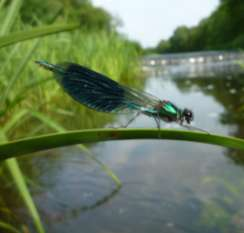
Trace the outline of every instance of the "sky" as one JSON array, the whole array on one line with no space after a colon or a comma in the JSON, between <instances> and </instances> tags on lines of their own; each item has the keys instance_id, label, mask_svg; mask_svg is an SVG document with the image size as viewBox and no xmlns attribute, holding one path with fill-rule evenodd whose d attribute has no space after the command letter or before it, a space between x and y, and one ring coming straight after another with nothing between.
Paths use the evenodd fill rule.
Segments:
<instances>
[{"instance_id":1,"label":"sky","mask_svg":"<svg viewBox=\"0 0 244 233\"><path fill-rule=\"evenodd\" d=\"M128 38L139 41L144 47L155 46L162 39L168 39L176 28L181 25L194 26L203 18L209 16L213 10L217 7L219 0L92 0L93 4L104 8L112 14L113 16L118 17L122 20L123 24L119 30L128 36Z\"/></svg>"}]
</instances>

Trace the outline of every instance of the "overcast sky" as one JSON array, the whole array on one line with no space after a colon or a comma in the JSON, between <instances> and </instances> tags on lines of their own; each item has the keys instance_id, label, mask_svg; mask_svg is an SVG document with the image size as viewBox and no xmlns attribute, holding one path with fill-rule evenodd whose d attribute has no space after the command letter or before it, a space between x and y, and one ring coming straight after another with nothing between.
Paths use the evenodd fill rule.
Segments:
<instances>
[{"instance_id":1,"label":"overcast sky","mask_svg":"<svg viewBox=\"0 0 244 233\"><path fill-rule=\"evenodd\" d=\"M117 16L122 20L123 24L121 31L129 36L129 38L137 40L144 46L154 46L162 39L166 39L171 36L175 28L180 25L192 26L197 24L202 18L207 17L217 6L220 0L92 0L95 6L100 6L108 10L112 15Z\"/></svg>"}]
</instances>

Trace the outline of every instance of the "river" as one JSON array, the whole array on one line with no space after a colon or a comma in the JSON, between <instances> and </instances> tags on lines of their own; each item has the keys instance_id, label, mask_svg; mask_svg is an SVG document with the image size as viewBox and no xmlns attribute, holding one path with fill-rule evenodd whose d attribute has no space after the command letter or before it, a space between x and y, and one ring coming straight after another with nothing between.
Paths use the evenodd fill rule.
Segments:
<instances>
[{"instance_id":1,"label":"river","mask_svg":"<svg viewBox=\"0 0 244 233\"><path fill-rule=\"evenodd\" d=\"M97 164L87 158L82 150L75 146L41 152L34 156L28 156L20 160L28 168L36 167L32 178L31 191L48 233L112 232L128 233L132 232L203 233L235 233L244 232L244 152L216 146L190 142L159 140L131 140L129 141L105 142L89 145L91 152L100 160L112 169L122 181L122 188L118 190L113 182L101 169ZM194 111L194 125L209 132L240 137L244 138L244 74L240 64L243 60L237 56L227 56L231 53L215 52L211 53L180 54L176 56L151 56L144 58L142 66L146 76L144 90L162 99L170 100L182 108L186 107ZM139 116L129 127L156 127L154 120L144 116ZM130 115L118 115L115 122L122 122L130 118ZM23 214L25 207L18 203L16 213ZM163 123L161 127L172 128L180 128L175 124L169 124ZM26 221L26 213L22 220Z\"/></svg>"}]
</instances>

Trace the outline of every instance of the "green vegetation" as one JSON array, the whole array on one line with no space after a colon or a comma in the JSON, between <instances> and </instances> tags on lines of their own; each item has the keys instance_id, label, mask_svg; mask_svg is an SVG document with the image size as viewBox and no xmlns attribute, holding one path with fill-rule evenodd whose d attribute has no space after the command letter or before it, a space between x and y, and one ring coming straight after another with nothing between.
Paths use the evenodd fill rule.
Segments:
<instances>
[{"instance_id":1,"label":"green vegetation","mask_svg":"<svg viewBox=\"0 0 244 233\"><path fill-rule=\"evenodd\" d=\"M175 30L173 35L167 40L161 40L159 43L154 49L150 49L149 52L167 53L174 52L196 51L205 50L243 49L244 49L244 29L243 25L244 19L244 2L241 0L221 0L219 7L207 18L204 19L196 26L189 28L185 26L180 26Z\"/></svg>"},{"instance_id":2,"label":"green vegetation","mask_svg":"<svg viewBox=\"0 0 244 233\"><path fill-rule=\"evenodd\" d=\"M102 127L113 120L113 115L98 113L94 116L92 111L75 102L61 90L49 72L39 68L33 61L38 60L46 60L53 64L65 61L75 62L89 67L103 73L120 82L138 86L143 84L142 80L134 78L140 75L138 57L141 51L140 45L125 38L116 31L117 20L101 8L94 7L89 0L45 0L41 2L37 0L1 0L0 5L0 18L1 22L0 39L0 94L0 159L9 159L0 164L0 171L1 189L11 190L13 188L18 191L18 196L23 202L28 210L34 226L37 232L45 232L42 220L28 187L25 176L17 159L11 157L44 149L84 142L96 142L100 140L115 139L148 138L158 138L159 134L158 130L90 130L67 133L68 130L82 130L86 128ZM239 139L222 137L203 133L178 131L169 131L165 130L160 132L162 138L197 141L243 149L243 141ZM11 232L29 232L28 226L9 208L8 197L0 196L0 230ZM189 44L187 35L194 30L182 27L176 30L177 36L163 45L165 51L177 51ZM117 191L121 184L117 176L105 165L90 153L88 148L83 145L79 145L80 149L105 172L115 183ZM235 36L223 45L242 45L241 33L236 32ZM228 9L229 1L223 1L222 5ZM105 202L107 198L102 198L94 206ZM60 134L49 136L39 136L56 132ZM196 40L195 49L203 45ZM231 21L231 25L239 22ZM212 47L205 45L204 49ZM170 49L174 43L174 50ZM211 41L212 45L217 42Z\"/></svg>"},{"instance_id":3,"label":"green vegetation","mask_svg":"<svg viewBox=\"0 0 244 233\"><path fill-rule=\"evenodd\" d=\"M99 119L95 121L90 117L83 117L91 114L91 110L86 109L77 104L61 91L57 84L48 73L41 69L33 61L41 59L56 63L68 60L85 65L104 73L119 81L128 82L132 77L139 75L138 48L132 43L116 32L116 21L103 9L93 7L89 1L42 1L30 0L32 1L13 0L11 1L1 1L0 7L2 8L0 14L1 23L0 52L1 63L0 74L0 121L1 125L0 134L0 141L4 142L22 137L31 137L49 132L61 132L78 127L82 128L86 126L93 127L105 125L109 117L104 114L98 114ZM13 158L0 165L0 178L2 184L11 183L12 177L20 196L26 205L33 220L37 232L45 232L41 219L27 186L25 177L17 160ZM0 228L8 232L29 232L25 224L20 222L17 217L8 207L8 199L2 196L0 200L0 213L1 219ZM105 165L93 156L86 147L80 145L81 150L85 152L89 158L96 162L115 182L120 187L120 182L116 175ZM29 40L54 33L77 29L79 27L78 31L56 34L42 39ZM22 43L15 44L24 40L28 40ZM4 172L7 167L9 174ZM73 121L75 115L79 116ZM67 122L67 118L72 119ZM94 126L92 122L97 122Z\"/></svg>"},{"instance_id":4,"label":"green vegetation","mask_svg":"<svg viewBox=\"0 0 244 233\"><path fill-rule=\"evenodd\" d=\"M244 150L244 140L239 138L230 137L206 133L199 132L195 132L179 130L168 130L164 129L159 131L158 129L91 129L89 130L85 130L65 132L64 133L52 134L13 141L8 143L0 144L0 160L8 159L9 158L35 152L54 148L82 143L90 143L109 140L141 139L162 139L181 140L186 141L199 142L228 147L236 149Z\"/></svg>"}]
</instances>

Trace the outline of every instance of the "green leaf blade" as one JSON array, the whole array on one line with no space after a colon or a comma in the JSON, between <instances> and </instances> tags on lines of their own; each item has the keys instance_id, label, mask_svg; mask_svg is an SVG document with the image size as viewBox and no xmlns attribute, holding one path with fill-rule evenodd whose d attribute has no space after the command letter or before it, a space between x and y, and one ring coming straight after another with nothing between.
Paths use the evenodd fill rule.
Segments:
<instances>
[{"instance_id":1,"label":"green leaf blade","mask_svg":"<svg viewBox=\"0 0 244 233\"><path fill-rule=\"evenodd\" d=\"M244 139L213 134L198 132L187 131L179 130L171 130L165 129L158 131L158 129L92 129L90 130L85 130L65 132L66 133L51 134L30 138L23 139L14 141L0 145L0 160L35 152L49 149L82 143L91 143L103 141L114 140L148 139L159 139L176 140L196 142L204 143L222 146L237 149L244 150Z\"/></svg>"},{"instance_id":2,"label":"green leaf blade","mask_svg":"<svg viewBox=\"0 0 244 233\"><path fill-rule=\"evenodd\" d=\"M23 41L35 38L42 37L48 35L66 31L70 31L79 28L80 24L76 24L78 23L74 24L60 24L47 26L43 26L26 31L12 33L8 35L0 37L0 48L4 47Z\"/></svg>"}]
</instances>

